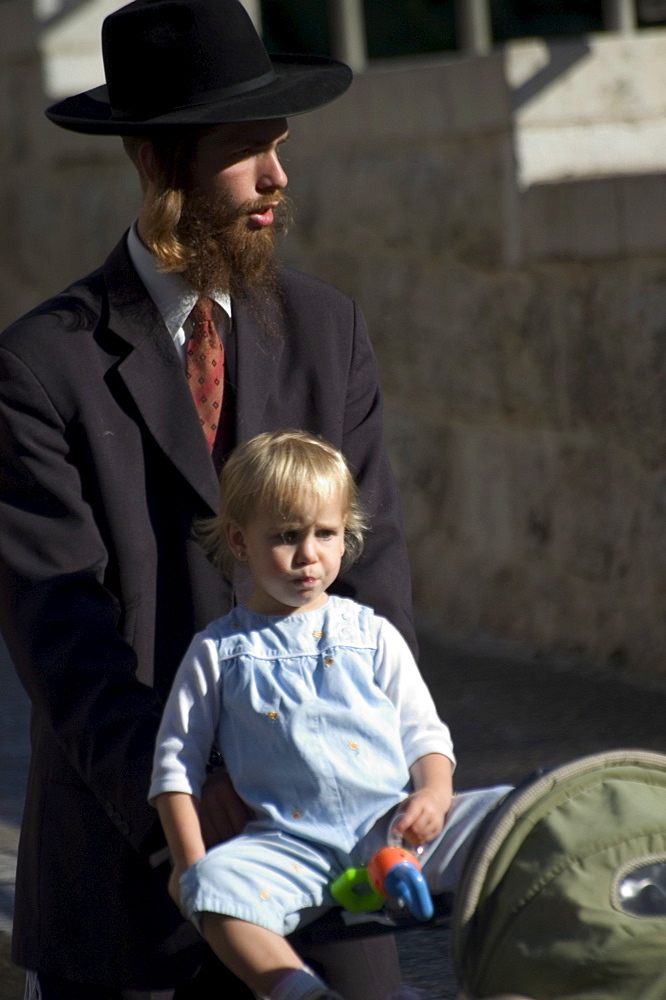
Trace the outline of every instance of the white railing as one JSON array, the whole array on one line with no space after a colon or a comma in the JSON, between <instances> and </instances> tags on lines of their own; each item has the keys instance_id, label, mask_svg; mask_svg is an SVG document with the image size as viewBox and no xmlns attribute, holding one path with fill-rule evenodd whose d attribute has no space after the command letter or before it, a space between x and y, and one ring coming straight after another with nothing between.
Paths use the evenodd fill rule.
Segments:
<instances>
[{"instance_id":1,"label":"white railing","mask_svg":"<svg viewBox=\"0 0 666 1000\"><path fill-rule=\"evenodd\" d=\"M334 56L346 62L356 70L363 69L367 62L367 49L364 13L364 0L326 0L332 52ZM457 49L463 52L479 55L489 53L493 44L490 0L455 0L455 18ZM631 33L637 28L636 0L602 0L603 20L604 29L612 32ZM85 5L85 0L32 0L34 12L38 20L46 22L74 12ZM257 29L261 33L261 0L242 0ZM116 4L99 0L101 6L120 7L124 0L117 0Z\"/></svg>"},{"instance_id":2,"label":"white railing","mask_svg":"<svg viewBox=\"0 0 666 1000\"><path fill-rule=\"evenodd\" d=\"M363 8L363 0L328 0L329 22L331 26L332 51L335 56L348 62L355 69L361 69L367 61ZM485 54L492 49L492 27L490 11L490 0L456 0L455 7L456 31L458 49L473 54ZM636 0L603 0L603 22L605 30L626 33L633 32L637 28ZM259 0L246 0L250 4Z\"/></svg>"},{"instance_id":3,"label":"white railing","mask_svg":"<svg viewBox=\"0 0 666 1000\"><path fill-rule=\"evenodd\" d=\"M604 26L606 30L624 33L629 33L635 30L637 26L636 9L635 0L603 0L603 7L602 5Z\"/></svg>"},{"instance_id":4,"label":"white railing","mask_svg":"<svg viewBox=\"0 0 666 1000\"><path fill-rule=\"evenodd\" d=\"M482 55L488 53L492 47L492 26L489 0L456 0L455 11L456 38L458 49L476 55Z\"/></svg>"}]
</instances>

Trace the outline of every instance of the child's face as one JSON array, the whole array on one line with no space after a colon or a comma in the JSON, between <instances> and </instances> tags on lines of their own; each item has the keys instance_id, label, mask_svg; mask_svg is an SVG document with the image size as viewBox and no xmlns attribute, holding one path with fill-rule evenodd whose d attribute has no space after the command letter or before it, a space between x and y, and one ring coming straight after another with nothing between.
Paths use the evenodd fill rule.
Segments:
<instances>
[{"instance_id":1,"label":"child's face","mask_svg":"<svg viewBox=\"0 0 666 1000\"><path fill-rule=\"evenodd\" d=\"M338 575L344 548L345 517L339 495L317 504L304 503L287 522L268 514L257 514L243 527L233 523L227 528L227 537L231 550L238 557L247 562L255 585L248 607L261 614L276 615L313 610L326 602L326 589Z\"/></svg>"}]
</instances>

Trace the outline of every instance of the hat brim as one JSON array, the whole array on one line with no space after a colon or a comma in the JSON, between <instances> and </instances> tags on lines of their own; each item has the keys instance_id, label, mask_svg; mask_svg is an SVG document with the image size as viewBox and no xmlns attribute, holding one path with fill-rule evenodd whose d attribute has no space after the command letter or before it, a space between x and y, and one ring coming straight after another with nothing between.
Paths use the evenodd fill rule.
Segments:
<instances>
[{"instance_id":1,"label":"hat brim","mask_svg":"<svg viewBox=\"0 0 666 1000\"><path fill-rule=\"evenodd\" d=\"M45 113L50 120L61 127L74 131L94 134L133 135L170 128L209 127L221 124L287 117L302 114L330 103L347 90L352 80L352 72L346 64L326 57L275 55L270 57L277 78L265 86L242 94L176 109L150 117L114 118L105 85L62 100L50 106Z\"/></svg>"}]
</instances>

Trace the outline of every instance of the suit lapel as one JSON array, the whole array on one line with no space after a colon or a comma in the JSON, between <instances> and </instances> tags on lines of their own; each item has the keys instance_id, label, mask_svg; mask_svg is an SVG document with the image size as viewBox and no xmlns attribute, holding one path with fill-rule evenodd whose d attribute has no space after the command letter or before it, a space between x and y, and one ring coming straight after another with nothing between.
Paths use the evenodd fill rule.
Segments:
<instances>
[{"instance_id":1,"label":"suit lapel","mask_svg":"<svg viewBox=\"0 0 666 1000\"><path fill-rule=\"evenodd\" d=\"M132 346L131 350L119 365L118 372L135 403L149 431L165 454L213 512L218 508L219 490L217 475L201 429L180 358L156 308L131 263L124 237L103 266L109 298L108 328Z\"/></svg>"}]
</instances>

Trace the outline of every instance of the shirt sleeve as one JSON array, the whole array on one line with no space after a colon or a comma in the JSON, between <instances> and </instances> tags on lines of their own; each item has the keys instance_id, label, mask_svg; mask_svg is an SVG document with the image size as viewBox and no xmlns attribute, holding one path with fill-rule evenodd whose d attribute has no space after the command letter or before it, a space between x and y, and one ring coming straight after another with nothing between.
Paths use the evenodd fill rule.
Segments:
<instances>
[{"instance_id":1,"label":"shirt sleeve","mask_svg":"<svg viewBox=\"0 0 666 1000\"><path fill-rule=\"evenodd\" d=\"M210 752L213 745L219 718L219 687L220 669L216 641L200 633L194 637L177 672L166 705L157 737L151 782L148 797L151 802L156 796L165 792L182 792L200 798Z\"/></svg>"},{"instance_id":2,"label":"shirt sleeve","mask_svg":"<svg viewBox=\"0 0 666 1000\"><path fill-rule=\"evenodd\" d=\"M454 767L456 762L449 728L439 717L433 699L405 640L395 627L385 619L378 618L378 630L375 675L378 684L394 705L399 715L402 744L408 766L412 766L419 758L431 753L439 753L450 759Z\"/></svg>"}]
</instances>

